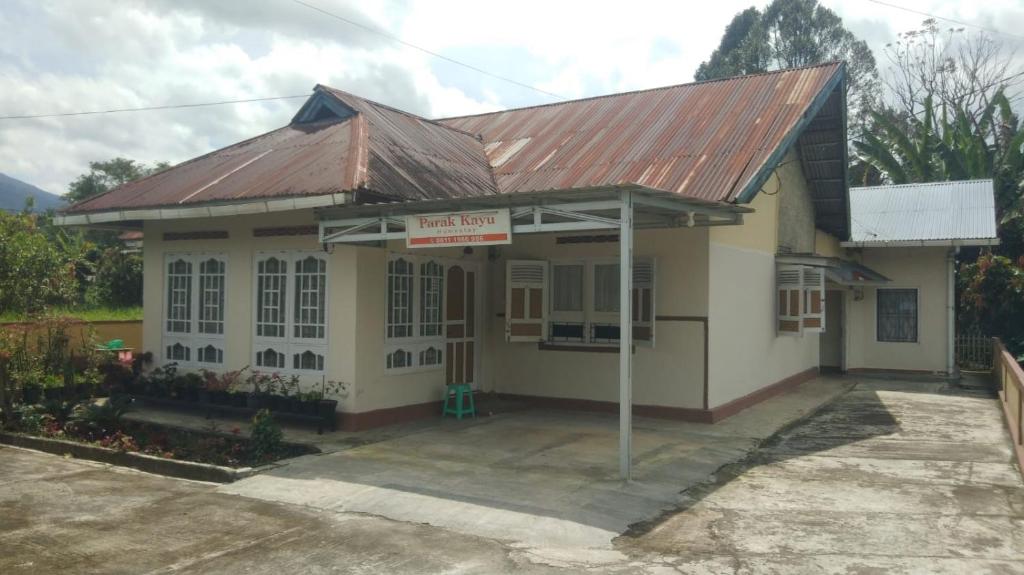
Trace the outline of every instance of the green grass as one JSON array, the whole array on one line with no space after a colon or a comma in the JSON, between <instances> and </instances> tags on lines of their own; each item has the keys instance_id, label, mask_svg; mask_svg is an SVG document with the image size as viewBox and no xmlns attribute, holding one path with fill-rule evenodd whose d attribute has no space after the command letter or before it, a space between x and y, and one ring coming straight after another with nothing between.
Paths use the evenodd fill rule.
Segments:
<instances>
[{"instance_id":1,"label":"green grass","mask_svg":"<svg viewBox=\"0 0 1024 575\"><path fill-rule=\"evenodd\" d=\"M56 308L47 310L46 315L70 317L87 321L130 321L143 319L143 307L137 307L119 308L95 307L93 308ZM0 315L0 322L14 322L31 321L31 317L22 313L5 312Z\"/></svg>"}]
</instances>

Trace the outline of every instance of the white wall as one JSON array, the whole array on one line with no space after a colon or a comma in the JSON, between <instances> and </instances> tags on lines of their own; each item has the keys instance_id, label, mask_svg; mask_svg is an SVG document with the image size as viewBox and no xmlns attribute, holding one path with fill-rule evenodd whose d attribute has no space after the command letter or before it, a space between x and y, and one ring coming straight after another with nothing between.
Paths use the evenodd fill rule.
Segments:
<instances>
[{"instance_id":1,"label":"white wall","mask_svg":"<svg viewBox=\"0 0 1024 575\"><path fill-rule=\"evenodd\" d=\"M488 299L492 310L484 356L490 377L487 387L503 393L618 402L618 353L541 350L536 343L509 343L505 342L504 319L496 316L504 311L504 259L563 259L594 257L618 257L619 243L556 244L559 233L518 236L512 245L501 247L501 259L490 264ZM656 321L656 342L653 348L638 346L634 360L634 404L697 408L703 407L704 340L702 323L694 321ZM682 316L705 317L707 313L707 228L636 231L634 251L636 257L654 257L656 262L655 312L657 316Z\"/></svg>"},{"instance_id":2,"label":"white wall","mask_svg":"<svg viewBox=\"0 0 1024 575\"><path fill-rule=\"evenodd\" d=\"M949 247L920 247L916 248L865 248L855 255L857 260L891 279L892 283L882 287L919 289L918 341L913 343L878 342L876 328L877 288L863 288L863 298L858 301L848 293L847 340L847 369L880 369L943 372L947 370L947 348L948 344L947 303L948 276L946 258Z\"/></svg>"},{"instance_id":3,"label":"white wall","mask_svg":"<svg viewBox=\"0 0 1024 575\"><path fill-rule=\"evenodd\" d=\"M443 366L417 371L395 372L385 370L385 322L387 287L386 265L389 251L409 253L419 256L438 256L449 261L462 261L480 266L478 281L486 282L486 267L480 262L486 259L486 248L475 248L473 255L465 255L462 248L406 250L404 242L389 242L388 249L365 247L353 248L357 254L357 265L345 272L358 277L354 301L359 301L355 316L357 335L355 339L356 381L354 411L361 412L442 400L445 387L445 373ZM480 325L477 332L482 334L488 313L486 307L477 309L476 314ZM486 286L478 283L476 290L481 294Z\"/></svg>"},{"instance_id":4,"label":"white wall","mask_svg":"<svg viewBox=\"0 0 1024 575\"><path fill-rule=\"evenodd\" d=\"M225 254L227 259L224 368L230 370L252 365L253 317L253 263L256 252L279 250L322 250L316 235L253 238L253 228L310 225L315 223L311 209L291 212L219 218L145 222L143 254L145 271L143 293L144 323L144 349L154 353L156 365L163 364L164 270L164 254L191 253ZM327 380L350 383L355 379L355 318L356 303L355 248L340 246L333 248L328 258L328 347L324 376ZM163 241L163 232L199 231L228 231L229 239ZM339 408L351 412L355 407L352 395L339 401ZM321 376L305 376L303 384L311 385L321 380Z\"/></svg>"},{"instance_id":5,"label":"white wall","mask_svg":"<svg viewBox=\"0 0 1024 575\"><path fill-rule=\"evenodd\" d=\"M771 178L751 203L755 213L745 215L743 226L714 228L710 231L709 311L710 369L709 373L710 407L716 407L819 365L819 337L817 333L806 333L801 336L777 335L776 328L775 256L778 251L797 252L814 250L816 238L810 197L797 155L791 151L775 177Z\"/></svg>"}]
</instances>

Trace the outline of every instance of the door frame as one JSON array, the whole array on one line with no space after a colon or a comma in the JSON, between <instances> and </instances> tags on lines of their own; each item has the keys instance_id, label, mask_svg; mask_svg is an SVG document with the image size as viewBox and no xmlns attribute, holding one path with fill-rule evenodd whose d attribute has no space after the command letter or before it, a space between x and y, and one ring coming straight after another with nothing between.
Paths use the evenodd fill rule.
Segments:
<instances>
[{"instance_id":1,"label":"door frame","mask_svg":"<svg viewBox=\"0 0 1024 575\"><path fill-rule=\"evenodd\" d=\"M447 353L447 334L448 322L447 318L448 306L448 290L450 286L448 279L448 272L450 268L457 266L462 268L465 273L473 272L474 276L474 299L473 335L471 339L473 343L473 381L469 383L474 390L479 390L483 374L481 370L482 346L482 319L485 311L482 309L483 295L485 289L483 267L476 260L440 259L444 264L445 281L444 286L445 292L443 300L444 334L445 353L442 369L443 378L447 384L447 371L449 363L452 359L451 354Z\"/></svg>"},{"instance_id":2,"label":"door frame","mask_svg":"<svg viewBox=\"0 0 1024 575\"><path fill-rule=\"evenodd\" d=\"M838 342L839 362L839 366L826 366L829 367L837 367L841 373L845 373L847 369L847 336L848 314L849 309L847 301L847 290L842 286L825 284L825 294L826 306L824 314L825 324L825 333L819 334L820 338L833 329L838 329ZM839 295L839 304L837 307L839 315L839 326L834 326L834 322L828 321L828 312L833 306L828 306L828 296L831 292ZM821 344L819 340L819 369L825 366L821 362Z\"/></svg>"}]
</instances>

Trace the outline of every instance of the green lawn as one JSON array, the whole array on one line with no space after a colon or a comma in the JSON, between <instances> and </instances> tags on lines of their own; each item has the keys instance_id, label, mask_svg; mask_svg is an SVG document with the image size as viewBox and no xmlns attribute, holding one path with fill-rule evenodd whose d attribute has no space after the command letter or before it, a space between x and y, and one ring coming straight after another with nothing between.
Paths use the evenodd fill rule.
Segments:
<instances>
[{"instance_id":1,"label":"green lawn","mask_svg":"<svg viewBox=\"0 0 1024 575\"><path fill-rule=\"evenodd\" d=\"M143 320L143 307L115 308L97 307L95 308L59 308L48 310L46 315L71 317L87 321L122 321ZM28 321L33 319L21 313L4 312L0 316L0 322L15 322Z\"/></svg>"}]
</instances>

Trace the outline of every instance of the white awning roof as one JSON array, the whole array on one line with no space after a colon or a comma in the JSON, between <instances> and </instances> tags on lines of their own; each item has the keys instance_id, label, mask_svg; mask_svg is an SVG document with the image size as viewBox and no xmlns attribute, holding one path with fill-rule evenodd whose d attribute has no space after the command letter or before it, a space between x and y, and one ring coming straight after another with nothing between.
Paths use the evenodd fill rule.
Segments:
<instances>
[{"instance_id":1,"label":"white awning roof","mask_svg":"<svg viewBox=\"0 0 1024 575\"><path fill-rule=\"evenodd\" d=\"M997 245L995 204L993 180L987 179L963 181L850 188L851 240L842 244L848 247L899 245Z\"/></svg>"}]
</instances>

